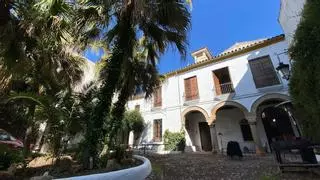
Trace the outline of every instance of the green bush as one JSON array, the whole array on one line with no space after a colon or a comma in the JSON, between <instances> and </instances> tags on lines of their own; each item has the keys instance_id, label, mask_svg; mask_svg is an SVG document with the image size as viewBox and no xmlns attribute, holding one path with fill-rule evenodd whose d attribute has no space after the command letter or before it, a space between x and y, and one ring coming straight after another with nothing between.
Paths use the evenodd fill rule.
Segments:
<instances>
[{"instance_id":1,"label":"green bush","mask_svg":"<svg viewBox=\"0 0 320 180\"><path fill-rule=\"evenodd\" d=\"M293 44L289 50L291 59L293 59L292 68L292 76L290 79L290 93L292 97L294 106L300 116L300 122L304 135L317 142L320 142L320 131L318 130L320 126L320 92L319 94L320 86L320 41L320 1L314 0L307 0L303 11L301 21L295 33Z\"/></svg>"},{"instance_id":2,"label":"green bush","mask_svg":"<svg viewBox=\"0 0 320 180\"><path fill-rule=\"evenodd\" d=\"M171 132L168 130L166 130L164 134L164 136L165 150L172 151L184 151L185 147L185 135L183 131L179 132Z\"/></svg>"},{"instance_id":3,"label":"green bush","mask_svg":"<svg viewBox=\"0 0 320 180\"><path fill-rule=\"evenodd\" d=\"M0 170L5 169L7 169L11 164L16 163L23 162L23 160L24 160L22 151L18 150L13 150L9 148L5 145L1 145L0 143Z\"/></svg>"},{"instance_id":4,"label":"green bush","mask_svg":"<svg viewBox=\"0 0 320 180\"><path fill-rule=\"evenodd\" d=\"M136 110L132 111L129 111L125 112L124 117L124 122L126 122L128 126L128 128L131 132L131 130L137 133L142 132L144 128L144 120L140 112Z\"/></svg>"}]
</instances>

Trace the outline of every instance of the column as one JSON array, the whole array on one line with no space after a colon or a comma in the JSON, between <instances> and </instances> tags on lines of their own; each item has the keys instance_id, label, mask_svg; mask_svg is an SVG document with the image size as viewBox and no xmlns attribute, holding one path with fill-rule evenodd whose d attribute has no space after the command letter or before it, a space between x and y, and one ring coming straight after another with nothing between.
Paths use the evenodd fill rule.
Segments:
<instances>
[{"instance_id":1,"label":"column","mask_svg":"<svg viewBox=\"0 0 320 180\"><path fill-rule=\"evenodd\" d=\"M264 154L264 150L263 150L261 141L259 135L257 127L256 114L248 114L246 117L250 126L251 131L253 138L256 148L256 154L260 154L260 155Z\"/></svg>"},{"instance_id":2,"label":"column","mask_svg":"<svg viewBox=\"0 0 320 180\"><path fill-rule=\"evenodd\" d=\"M211 140L212 144L212 152L216 152L215 153L219 151L218 142L216 130L215 123L211 123L213 124L209 125L210 129Z\"/></svg>"}]
</instances>

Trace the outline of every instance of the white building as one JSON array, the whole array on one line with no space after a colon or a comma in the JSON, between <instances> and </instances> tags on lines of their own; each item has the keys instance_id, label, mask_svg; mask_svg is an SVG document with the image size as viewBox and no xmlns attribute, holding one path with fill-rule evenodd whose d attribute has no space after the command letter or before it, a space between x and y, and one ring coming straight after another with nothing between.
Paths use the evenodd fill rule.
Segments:
<instances>
[{"instance_id":1,"label":"white building","mask_svg":"<svg viewBox=\"0 0 320 180\"><path fill-rule=\"evenodd\" d=\"M301 14L305 3L306 3L306 0L281 0L281 4L279 17L278 20L285 34L286 38L291 45L293 38L293 37L301 18Z\"/></svg>"},{"instance_id":2,"label":"white building","mask_svg":"<svg viewBox=\"0 0 320 180\"><path fill-rule=\"evenodd\" d=\"M275 69L278 65L279 61L288 64L289 58L284 52L288 48L288 44L283 35L254 41L237 43L222 53L213 57L207 48L204 48L192 53L196 63L166 74L166 79L150 99L145 99L140 95L135 96L128 103L128 110L139 109L145 119L146 127L139 142L154 143L163 143L163 134L166 129L173 132L184 130L186 135L186 151L204 151L225 150L228 141L238 141L242 149L246 150L255 151L257 147L269 149L269 145L272 139L299 136L299 131L294 120L282 109L273 106L290 99L288 92L288 82L280 77Z\"/></svg>"}]
</instances>

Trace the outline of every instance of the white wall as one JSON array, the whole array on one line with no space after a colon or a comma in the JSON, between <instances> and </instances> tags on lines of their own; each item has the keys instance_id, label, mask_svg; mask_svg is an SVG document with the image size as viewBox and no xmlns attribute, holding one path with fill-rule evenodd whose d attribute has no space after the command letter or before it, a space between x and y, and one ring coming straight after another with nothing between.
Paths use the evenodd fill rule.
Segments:
<instances>
[{"instance_id":1,"label":"white wall","mask_svg":"<svg viewBox=\"0 0 320 180\"><path fill-rule=\"evenodd\" d=\"M278 74L281 84L266 88L256 89L248 62L253 59L264 56L269 55L275 68L278 66L278 60L276 55L285 51L288 48L287 41L282 41L275 44L256 50L234 57L202 67L188 71L184 73L169 77L162 85L162 107L158 108L153 108L153 99L144 100L144 99L133 100L128 102L128 109L133 110L135 105L139 104L142 115L149 126L145 133L144 140L148 142L152 140L153 131L152 124L154 119L162 119L163 134L167 128L171 131L180 131L181 129L182 119L181 114L184 110L193 106L199 107L205 110L206 113L210 118L212 109L219 103L228 99L239 103L246 107L250 111L251 107L255 100L266 93L270 93L270 92L287 94L288 82L284 80ZM212 75L212 71L225 67L229 67L230 77L235 89L235 93L232 97L224 96L215 96L213 79ZM191 102L186 102L184 99L184 79L197 75L199 94L199 99ZM284 54L279 57L283 63L289 64L289 60L288 55Z\"/></svg>"},{"instance_id":2,"label":"white wall","mask_svg":"<svg viewBox=\"0 0 320 180\"><path fill-rule=\"evenodd\" d=\"M217 113L216 128L217 134L222 132L222 136L218 136L218 142L220 151L222 146L224 151L225 151L227 147L227 143L230 141L235 141L239 142L241 149L245 146L252 150L254 150L255 146L253 141L244 141L239 122L246 117L244 115L243 113L240 109L236 108L232 109L219 110Z\"/></svg>"},{"instance_id":3,"label":"white wall","mask_svg":"<svg viewBox=\"0 0 320 180\"><path fill-rule=\"evenodd\" d=\"M279 21L285 34L288 41L291 45L293 37L298 24L299 24L301 17L301 13L305 4L306 0L281 0L281 6L279 18Z\"/></svg>"}]
</instances>

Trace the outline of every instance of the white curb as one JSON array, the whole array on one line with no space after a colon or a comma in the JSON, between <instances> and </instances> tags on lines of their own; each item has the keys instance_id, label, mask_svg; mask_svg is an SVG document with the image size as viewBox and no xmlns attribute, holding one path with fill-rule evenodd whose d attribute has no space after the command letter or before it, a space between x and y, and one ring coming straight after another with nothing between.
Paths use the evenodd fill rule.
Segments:
<instances>
[{"instance_id":1,"label":"white curb","mask_svg":"<svg viewBox=\"0 0 320 180\"><path fill-rule=\"evenodd\" d=\"M147 177L148 177L152 170L152 169L150 161L146 158L142 156L134 155L133 157L139 160L143 161L143 164L139 166L121 170L118 171L114 171L106 173L95 174L82 176L78 176L66 178L56 179L59 180L143 180Z\"/></svg>"}]
</instances>

